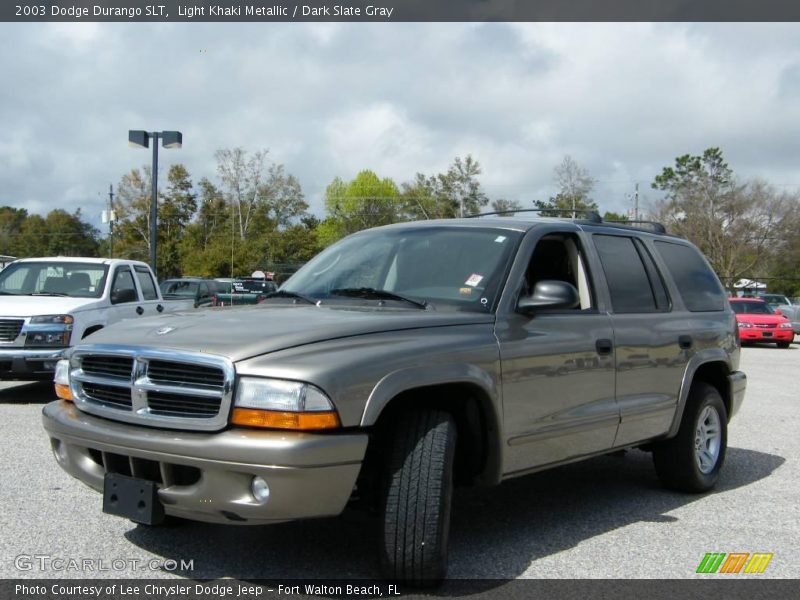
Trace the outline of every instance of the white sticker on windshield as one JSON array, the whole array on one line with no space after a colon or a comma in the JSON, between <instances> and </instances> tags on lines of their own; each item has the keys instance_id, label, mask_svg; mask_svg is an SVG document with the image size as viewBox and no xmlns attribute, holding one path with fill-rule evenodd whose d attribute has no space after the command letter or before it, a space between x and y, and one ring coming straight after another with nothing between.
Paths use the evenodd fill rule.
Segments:
<instances>
[{"instance_id":1,"label":"white sticker on windshield","mask_svg":"<svg viewBox=\"0 0 800 600\"><path fill-rule=\"evenodd\" d=\"M475 287L482 281L483 277L483 276L477 274L473 274L465 281L465 285L469 285L470 286Z\"/></svg>"},{"instance_id":2,"label":"white sticker on windshield","mask_svg":"<svg viewBox=\"0 0 800 600\"><path fill-rule=\"evenodd\" d=\"M497 243L502 243L507 239L506 236L498 236L494 241Z\"/></svg>"}]
</instances>

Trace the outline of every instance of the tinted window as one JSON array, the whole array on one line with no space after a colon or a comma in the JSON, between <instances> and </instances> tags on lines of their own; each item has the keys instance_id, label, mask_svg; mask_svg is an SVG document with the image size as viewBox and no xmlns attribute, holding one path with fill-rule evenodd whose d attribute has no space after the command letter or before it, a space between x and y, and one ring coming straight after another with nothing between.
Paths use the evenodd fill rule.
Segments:
<instances>
[{"instance_id":1,"label":"tinted window","mask_svg":"<svg viewBox=\"0 0 800 600\"><path fill-rule=\"evenodd\" d=\"M158 295L152 277L148 269L141 267L135 267L137 278L145 300L158 300Z\"/></svg>"},{"instance_id":2,"label":"tinted window","mask_svg":"<svg viewBox=\"0 0 800 600\"><path fill-rule=\"evenodd\" d=\"M649 251L640 239L635 239L635 244L643 261L648 276L658 309L666 311L670 309L671 304L669 298L663 279Z\"/></svg>"},{"instance_id":3,"label":"tinted window","mask_svg":"<svg viewBox=\"0 0 800 600\"><path fill-rule=\"evenodd\" d=\"M731 306L735 313L740 314L774 314L773 310L764 302L740 301L731 300L730 302Z\"/></svg>"},{"instance_id":4,"label":"tinted window","mask_svg":"<svg viewBox=\"0 0 800 600\"><path fill-rule=\"evenodd\" d=\"M673 278L686 307L690 311L720 311L725 308L726 296L723 289L716 276L700 253L694 248L680 244L658 241L654 243Z\"/></svg>"},{"instance_id":5,"label":"tinted window","mask_svg":"<svg viewBox=\"0 0 800 600\"><path fill-rule=\"evenodd\" d=\"M600 235L594 235L594 242L599 254L610 292L613 311L617 313L633 313L652 312L657 310L657 306L648 276L641 258L634 245L633 239L628 237Z\"/></svg>"},{"instance_id":6,"label":"tinted window","mask_svg":"<svg viewBox=\"0 0 800 600\"><path fill-rule=\"evenodd\" d=\"M115 273L111 291L112 296L116 295L125 290L132 290L134 293L134 300L137 299L133 277L128 267L119 267Z\"/></svg>"}]
</instances>

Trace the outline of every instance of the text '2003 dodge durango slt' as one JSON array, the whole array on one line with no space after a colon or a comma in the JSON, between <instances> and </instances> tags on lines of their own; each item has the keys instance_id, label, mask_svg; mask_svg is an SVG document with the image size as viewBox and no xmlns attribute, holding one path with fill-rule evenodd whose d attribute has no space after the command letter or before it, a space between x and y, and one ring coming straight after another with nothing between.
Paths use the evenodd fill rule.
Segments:
<instances>
[{"instance_id":1,"label":"text '2003 dodge durango slt'","mask_svg":"<svg viewBox=\"0 0 800 600\"><path fill-rule=\"evenodd\" d=\"M452 486L495 485L508 478L621 449L639 447L652 450L657 473L667 488L703 493L714 485L725 458L728 422L743 401L746 379L739 369L740 344L736 322L722 286L699 251L688 242L660 232L610 224L593 215L585 219L494 217L399 224L357 233L324 250L257 307L124 322L96 333L58 364L55 380L59 400L45 406L42 416L59 466L103 494L103 511L153 525L168 516L218 523L259 524L339 514L351 498L357 497L380 512L380 549L386 577L417 583L432 583L445 577Z\"/></svg>"}]
</instances>

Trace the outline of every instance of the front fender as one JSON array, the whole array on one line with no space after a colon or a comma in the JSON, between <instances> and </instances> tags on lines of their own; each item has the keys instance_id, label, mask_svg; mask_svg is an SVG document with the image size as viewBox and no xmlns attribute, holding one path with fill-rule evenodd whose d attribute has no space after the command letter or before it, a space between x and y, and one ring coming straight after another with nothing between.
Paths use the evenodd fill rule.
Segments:
<instances>
[{"instance_id":1,"label":"front fender","mask_svg":"<svg viewBox=\"0 0 800 600\"><path fill-rule=\"evenodd\" d=\"M489 400L493 410L492 418L501 423L499 412L501 404L500 392L498 383L492 375L477 366L468 364L456 364L440 365L417 366L395 371L383 377L375 386L369 396L362 415L360 425L364 427L374 425L385 406L395 397L403 392L422 387L451 384L470 384L479 387Z\"/></svg>"}]
</instances>

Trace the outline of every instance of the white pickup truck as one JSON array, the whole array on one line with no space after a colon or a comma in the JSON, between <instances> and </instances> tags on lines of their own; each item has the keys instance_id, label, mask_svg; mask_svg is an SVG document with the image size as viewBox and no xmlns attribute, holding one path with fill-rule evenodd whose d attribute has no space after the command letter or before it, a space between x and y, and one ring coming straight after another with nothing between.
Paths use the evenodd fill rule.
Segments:
<instances>
[{"instance_id":1,"label":"white pickup truck","mask_svg":"<svg viewBox=\"0 0 800 600\"><path fill-rule=\"evenodd\" d=\"M0 271L0 380L17 379L25 380L52 379L55 364L65 350L92 333L120 320L144 317L193 308L193 300L163 300L149 265L142 262L117 259L62 257L19 259Z\"/></svg>"}]
</instances>

